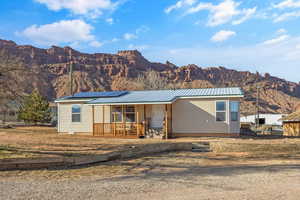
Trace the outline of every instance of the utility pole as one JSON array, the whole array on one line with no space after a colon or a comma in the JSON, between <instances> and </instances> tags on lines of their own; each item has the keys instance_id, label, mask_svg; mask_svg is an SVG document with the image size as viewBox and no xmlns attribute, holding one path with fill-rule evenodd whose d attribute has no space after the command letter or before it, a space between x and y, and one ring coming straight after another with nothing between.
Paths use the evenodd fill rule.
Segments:
<instances>
[{"instance_id":1,"label":"utility pole","mask_svg":"<svg viewBox=\"0 0 300 200\"><path fill-rule=\"evenodd\" d=\"M256 88L257 90L256 105L256 130L258 128L259 124L259 98L260 92L259 94L260 90L260 88L257 84Z\"/></svg>"},{"instance_id":2,"label":"utility pole","mask_svg":"<svg viewBox=\"0 0 300 200\"><path fill-rule=\"evenodd\" d=\"M73 66L72 57L72 53L70 49L69 54L69 76L70 92L70 96L73 96Z\"/></svg>"}]
</instances>

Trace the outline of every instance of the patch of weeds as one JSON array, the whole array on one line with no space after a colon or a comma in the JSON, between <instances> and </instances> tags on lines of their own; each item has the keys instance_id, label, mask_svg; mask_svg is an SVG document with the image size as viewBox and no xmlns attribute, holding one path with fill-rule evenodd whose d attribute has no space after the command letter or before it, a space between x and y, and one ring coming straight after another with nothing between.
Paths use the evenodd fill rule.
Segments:
<instances>
[{"instance_id":1,"label":"patch of weeds","mask_svg":"<svg viewBox=\"0 0 300 200\"><path fill-rule=\"evenodd\" d=\"M13 154L15 150L14 148L7 146L0 146L0 159L3 158L5 158L9 155Z\"/></svg>"}]
</instances>

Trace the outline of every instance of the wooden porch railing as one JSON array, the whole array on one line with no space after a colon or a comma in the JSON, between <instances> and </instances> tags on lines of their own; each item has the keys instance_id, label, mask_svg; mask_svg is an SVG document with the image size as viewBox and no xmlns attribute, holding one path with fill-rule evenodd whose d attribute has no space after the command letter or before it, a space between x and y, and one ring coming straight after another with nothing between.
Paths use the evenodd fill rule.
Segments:
<instances>
[{"instance_id":1,"label":"wooden porch railing","mask_svg":"<svg viewBox=\"0 0 300 200\"><path fill-rule=\"evenodd\" d=\"M140 123L94 123L94 129L93 127L94 132L93 136L112 137L126 137L137 138L144 135L145 133L145 128L144 124Z\"/></svg>"}]
</instances>

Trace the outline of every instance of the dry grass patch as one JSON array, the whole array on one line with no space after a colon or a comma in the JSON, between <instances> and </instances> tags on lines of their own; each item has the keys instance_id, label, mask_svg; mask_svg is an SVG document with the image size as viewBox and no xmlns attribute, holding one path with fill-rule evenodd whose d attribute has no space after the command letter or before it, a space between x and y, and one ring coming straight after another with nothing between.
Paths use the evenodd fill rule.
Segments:
<instances>
[{"instance_id":1,"label":"dry grass patch","mask_svg":"<svg viewBox=\"0 0 300 200\"><path fill-rule=\"evenodd\" d=\"M36 154L30 153L20 152L16 149L12 147L6 146L0 146L0 159L4 159L17 158L28 158L36 156L34 155Z\"/></svg>"},{"instance_id":2,"label":"dry grass patch","mask_svg":"<svg viewBox=\"0 0 300 200\"><path fill-rule=\"evenodd\" d=\"M286 143L286 142L271 144L273 143L264 143L266 144L258 143L236 143L228 142L230 143L218 142L213 142L209 145L211 145L211 149L215 152L221 153L222 152L252 152L273 153L278 153L282 152L291 153L300 152L300 142L297 143L293 142Z\"/></svg>"}]
</instances>

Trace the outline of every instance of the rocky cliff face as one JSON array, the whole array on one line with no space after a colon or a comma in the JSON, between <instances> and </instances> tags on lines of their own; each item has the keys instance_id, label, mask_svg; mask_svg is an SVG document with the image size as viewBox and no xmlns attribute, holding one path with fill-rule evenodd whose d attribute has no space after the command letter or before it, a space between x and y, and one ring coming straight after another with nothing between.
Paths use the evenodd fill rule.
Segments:
<instances>
[{"instance_id":1,"label":"rocky cliff face","mask_svg":"<svg viewBox=\"0 0 300 200\"><path fill-rule=\"evenodd\" d=\"M251 73L247 71L240 71L232 70L222 67L218 67L202 68L195 65L190 65L178 67L168 61L164 64L151 62L146 59L137 51L120 51L116 54L106 54L102 53L90 54L81 53L69 47L62 48L54 46L48 49L42 49L26 45L22 47L11 41L0 40L0 49L8 52L13 57L20 60L25 65L27 69L33 72L30 76L24 77L18 77L25 83L21 85L27 93L36 88L50 100L61 96L68 95L68 72L69 66L72 62L74 69L74 92L85 91L122 90L130 90L141 89L136 83L139 76L140 76L151 70L158 72L170 84L175 84L180 87L218 87L239 86L244 89L246 96L242 104L242 113L255 113L255 105L256 85L261 86L261 110L264 112L279 113L288 113L294 110L300 103L300 84L274 77L269 74L262 75L258 73Z\"/></svg>"}]
</instances>

